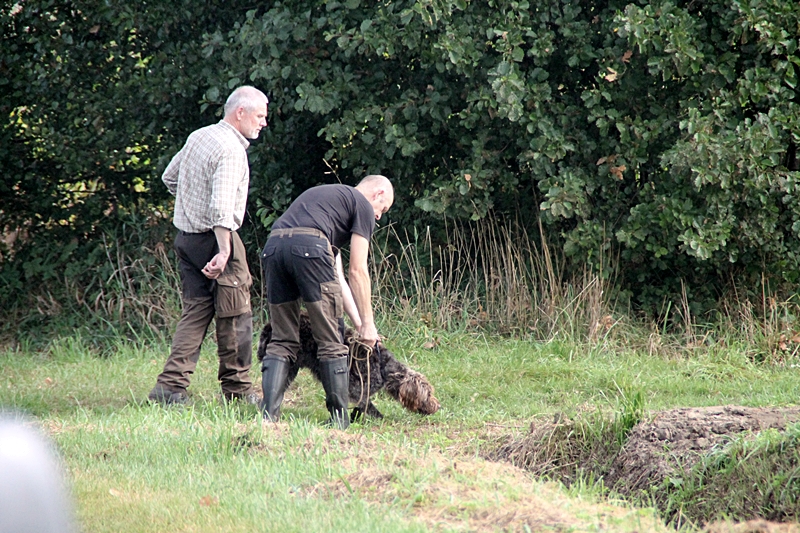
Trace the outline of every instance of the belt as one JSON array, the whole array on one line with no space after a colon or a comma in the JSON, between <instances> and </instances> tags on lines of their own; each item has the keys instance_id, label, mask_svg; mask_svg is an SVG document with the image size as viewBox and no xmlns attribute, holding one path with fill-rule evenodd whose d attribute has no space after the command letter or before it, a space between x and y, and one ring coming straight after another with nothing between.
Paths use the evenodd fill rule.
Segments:
<instances>
[{"instance_id":1,"label":"belt","mask_svg":"<svg viewBox=\"0 0 800 533\"><path fill-rule=\"evenodd\" d=\"M312 235L321 238L328 239L326 234L319 229L302 227L296 228L274 229L270 232L270 237L276 237L280 238L287 237L291 237L294 235Z\"/></svg>"},{"instance_id":2,"label":"belt","mask_svg":"<svg viewBox=\"0 0 800 533\"><path fill-rule=\"evenodd\" d=\"M209 230L201 232L190 232L182 230L179 230L179 234L186 236L201 235L207 235L214 234L214 230Z\"/></svg>"}]
</instances>

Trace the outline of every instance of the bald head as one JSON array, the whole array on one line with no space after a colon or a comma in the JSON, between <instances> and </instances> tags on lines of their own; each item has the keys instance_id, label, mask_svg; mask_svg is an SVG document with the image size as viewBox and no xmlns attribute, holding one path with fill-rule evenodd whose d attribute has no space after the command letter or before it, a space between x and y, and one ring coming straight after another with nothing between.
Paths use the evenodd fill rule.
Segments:
<instances>
[{"instance_id":1,"label":"bald head","mask_svg":"<svg viewBox=\"0 0 800 533\"><path fill-rule=\"evenodd\" d=\"M373 207L376 220L379 220L384 213L387 212L393 203L394 198L393 187L390 181L385 176L379 175L369 175L362 179L355 188L364 195Z\"/></svg>"},{"instance_id":2,"label":"bald head","mask_svg":"<svg viewBox=\"0 0 800 533\"><path fill-rule=\"evenodd\" d=\"M268 98L262 91L250 86L242 86L233 91L228 98L224 107L224 120L233 126L245 137L249 139L256 139L261 129L267 125L266 119L268 112Z\"/></svg>"}]
</instances>

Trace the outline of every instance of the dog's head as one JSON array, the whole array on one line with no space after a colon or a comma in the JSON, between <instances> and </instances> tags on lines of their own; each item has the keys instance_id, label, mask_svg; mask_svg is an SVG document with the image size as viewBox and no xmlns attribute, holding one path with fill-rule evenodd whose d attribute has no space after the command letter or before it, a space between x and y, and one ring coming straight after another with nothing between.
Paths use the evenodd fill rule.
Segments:
<instances>
[{"instance_id":1,"label":"dog's head","mask_svg":"<svg viewBox=\"0 0 800 533\"><path fill-rule=\"evenodd\" d=\"M403 378L398 389L398 398L403 407L413 412L421 414L428 415L436 413L440 407L440 403L434 395L434 388L423 375L413 370L409 369L407 373Z\"/></svg>"},{"instance_id":2,"label":"dog's head","mask_svg":"<svg viewBox=\"0 0 800 533\"><path fill-rule=\"evenodd\" d=\"M380 358L385 363L385 387L387 392L402 404L405 409L420 414L429 415L439 411L440 403L436 397L434 388L424 375L410 368L396 359L394 355L380 342L377 347L381 351Z\"/></svg>"}]
</instances>

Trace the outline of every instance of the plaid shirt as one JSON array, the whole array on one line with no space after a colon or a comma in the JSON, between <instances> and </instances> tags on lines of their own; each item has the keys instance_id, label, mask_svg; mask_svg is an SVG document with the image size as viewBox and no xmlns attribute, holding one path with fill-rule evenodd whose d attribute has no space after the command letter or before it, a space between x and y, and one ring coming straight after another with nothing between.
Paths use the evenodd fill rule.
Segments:
<instances>
[{"instance_id":1,"label":"plaid shirt","mask_svg":"<svg viewBox=\"0 0 800 533\"><path fill-rule=\"evenodd\" d=\"M172 195L176 196L173 222L178 229L191 233L199 233L211 230L218 225L234 231L241 226L244 215L249 184L249 168L246 150L250 143L232 126L223 120L218 123L192 132L184 146L173 158L162 175L162 180Z\"/></svg>"}]
</instances>

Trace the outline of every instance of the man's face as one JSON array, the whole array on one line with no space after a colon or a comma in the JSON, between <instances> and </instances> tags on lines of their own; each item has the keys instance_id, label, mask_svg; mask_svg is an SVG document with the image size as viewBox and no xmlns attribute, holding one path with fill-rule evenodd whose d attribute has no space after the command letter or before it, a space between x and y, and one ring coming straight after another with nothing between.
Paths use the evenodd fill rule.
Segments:
<instances>
[{"instance_id":1,"label":"man's face","mask_svg":"<svg viewBox=\"0 0 800 533\"><path fill-rule=\"evenodd\" d=\"M251 139L257 139L262 128L267 127L268 106L265 102L263 106L259 106L253 109L240 108L238 112L239 117L238 128L239 132L246 138Z\"/></svg>"},{"instance_id":2,"label":"man's face","mask_svg":"<svg viewBox=\"0 0 800 533\"><path fill-rule=\"evenodd\" d=\"M381 191L378 195L377 193L371 202L370 202L373 208L376 221L380 219L383 214L387 212L393 203L393 193L391 192Z\"/></svg>"}]
</instances>

